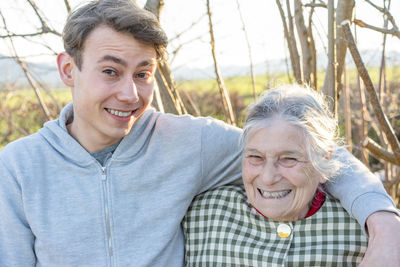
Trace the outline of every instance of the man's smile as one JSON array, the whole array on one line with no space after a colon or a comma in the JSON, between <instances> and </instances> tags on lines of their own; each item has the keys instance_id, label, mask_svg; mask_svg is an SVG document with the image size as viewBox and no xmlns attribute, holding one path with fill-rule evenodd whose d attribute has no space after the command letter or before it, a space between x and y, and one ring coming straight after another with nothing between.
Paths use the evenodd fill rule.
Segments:
<instances>
[{"instance_id":1,"label":"man's smile","mask_svg":"<svg viewBox=\"0 0 400 267\"><path fill-rule=\"evenodd\" d=\"M106 111L111 114L119 117L128 117L133 114L136 110L126 111L121 111L113 109L107 108L106 107Z\"/></svg>"}]
</instances>

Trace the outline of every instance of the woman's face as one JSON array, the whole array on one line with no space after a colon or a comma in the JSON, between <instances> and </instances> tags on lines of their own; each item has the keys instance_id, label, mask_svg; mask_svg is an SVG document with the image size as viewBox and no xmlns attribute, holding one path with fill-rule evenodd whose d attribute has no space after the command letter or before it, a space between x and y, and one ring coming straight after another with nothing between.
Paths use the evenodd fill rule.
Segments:
<instances>
[{"instance_id":1,"label":"woman's face","mask_svg":"<svg viewBox=\"0 0 400 267\"><path fill-rule=\"evenodd\" d=\"M314 169L309 162L305 152L305 141L302 132L298 127L291 125L285 121L276 119L269 125L250 133L247 143L245 147L242 165L242 171L243 181L248 199L253 206L265 216L274 220L281 221L292 221L304 218L309 209L309 205L316 191L318 184L325 182L322 178Z\"/></svg>"}]
</instances>

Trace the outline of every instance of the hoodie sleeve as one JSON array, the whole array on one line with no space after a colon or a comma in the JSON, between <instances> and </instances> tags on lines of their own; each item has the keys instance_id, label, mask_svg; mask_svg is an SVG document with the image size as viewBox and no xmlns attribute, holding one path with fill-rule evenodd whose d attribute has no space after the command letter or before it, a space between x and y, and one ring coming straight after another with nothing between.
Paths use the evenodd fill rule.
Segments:
<instances>
[{"instance_id":1,"label":"hoodie sleeve","mask_svg":"<svg viewBox=\"0 0 400 267\"><path fill-rule=\"evenodd\" d=\"M230 183L241 182L241 151L239 142L241 131L239 128L226 124L221 121L213 119L208 119L206 125L202 127L201 144L202 183L202 187L200 193L212 188Z\"/></svg>"},{"instance_id":2,"label":"hoodie sleeve","mask_svg":"<svg viewBox=\"0 0 400 267\"><path fill-rule=\"evenodd\" d=\"M369 215L377 211L389 211L399 214L392 199L390 197L386 192L378 177L374 175L359 161L345 149L341 149L336 152L335 157L339 157L346 167L341 171L339 175L326 184L327 191L340 201L342 205L350 215L354 217L363 228Z\"/></svg>"},{"instance_id":3,"label":"hoodie sleeve","mask_svg":"<svg viewBox=\"0 0 400 267\"><path fill-rule=\"evenodd\" d=\"M17 178L7 167L6 163L1 160L3 160L0 156L0 239L0 266L36 266L36 259L33 248L34 240L34 236L25 217L23 202L20 183L18 183Z\"/></svg>"}]
</instances>

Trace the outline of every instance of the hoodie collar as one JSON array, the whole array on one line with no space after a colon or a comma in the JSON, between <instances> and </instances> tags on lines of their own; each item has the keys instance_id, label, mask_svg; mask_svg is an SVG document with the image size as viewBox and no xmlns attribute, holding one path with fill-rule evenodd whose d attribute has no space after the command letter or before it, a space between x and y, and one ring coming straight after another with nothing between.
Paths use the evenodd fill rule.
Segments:
<instances>
[{"instance_id":1,"label":"hoodie collar","mask_svg":"<svg viewBox=\"0 0 400 267\"><path fill-rule=\"evenodd\" d=\"M51 121L45 123L43 128L39 132L54 148L70 160L75 161L80 165L85 166L92 164L97 161L68 133L66 125L72 121L74 116L73 109L73 103L71 102L63 108L58 119ZM152 116L157 112L152 108L148 108L134 124L130 132L121 141L111 158L118 160L131 160L138 154L148 141L154 129L156 120L158 116Z\"/></svg>"}]
</instances>

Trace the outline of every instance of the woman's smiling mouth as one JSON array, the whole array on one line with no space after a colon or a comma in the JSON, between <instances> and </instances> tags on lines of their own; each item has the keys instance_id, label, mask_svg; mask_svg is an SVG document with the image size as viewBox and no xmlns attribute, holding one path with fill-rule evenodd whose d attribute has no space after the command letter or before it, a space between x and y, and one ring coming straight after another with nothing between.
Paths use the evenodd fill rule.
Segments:
<instances>
[{"instance_id":1,"label":"woman's smiling mouth","mask_svg":"<svg viewBox=\"0 0 400 267\"><path fill-rule=\"evenodd\" d=\"M259 193L265 198L273 199L277 199L282 198L288 195L292 190L286 190L270 192L262 190L263 189L258 188Z\"/></svg>"}]
</instances>

